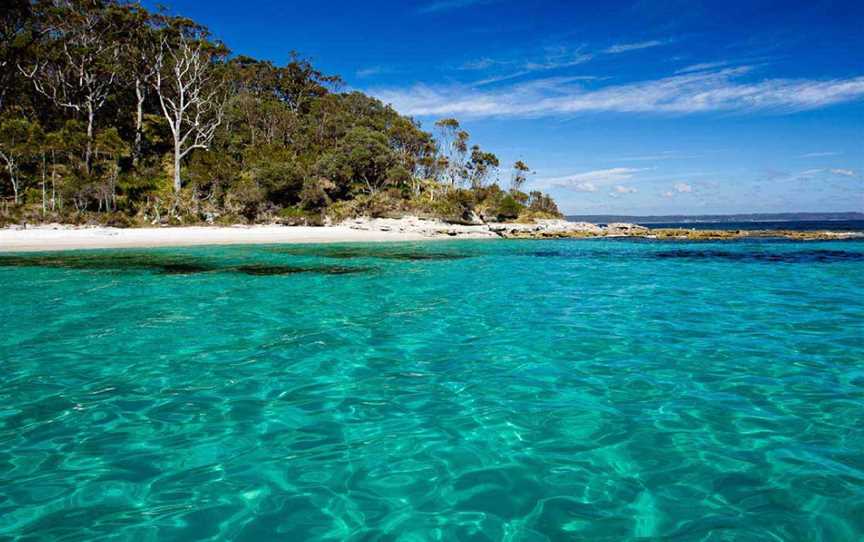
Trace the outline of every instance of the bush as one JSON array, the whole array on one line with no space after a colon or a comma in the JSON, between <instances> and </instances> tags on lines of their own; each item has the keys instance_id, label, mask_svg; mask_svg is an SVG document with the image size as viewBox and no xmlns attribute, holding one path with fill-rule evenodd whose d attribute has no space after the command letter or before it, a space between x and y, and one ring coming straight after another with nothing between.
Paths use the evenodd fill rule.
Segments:
<instances>
[{"instance_id":1,"label":"bush","mask_svg":"<svg viewBox=\"0 0 864 542\"><path fill-rule=\"evenodd\" d=\"M277 214L279 223L291 226L318 226L323 225L323 218L320 212L306 210L294 207L289 207L279 210Z\"/></svg>"},{"instance_id":2,"label":"bush","mask_svg":"<svg viewBox=\"0 0 864 542\"><path fill-rule=\"evenodd\" d=\"M304 181L300 193L300 202L304 209L309 210L319 210L324 208L330 203L330 199L325 189L333 185L328 180L321 178L309 178Z\"/></svg>"},{"instance_id":3,"label":"bush","mask_svg":"<svg viewBox=\"0 0 864 542\"><path fill-rule=\"evenodd\" d=\"M495 212L496 218L500 221L514 219L518 217L524 208L512 195L508 194L503 197Z\"/></svg>"},{"instance_id":4,"label":"bush","mask_svg":"<svg viewBox=\"0 0 864 542\"><path fill-rule=\"evenodd\" d=\"M529 197L528 204L529 210L537 214L543 214L548 215L549 218L559 218L562 216L554 200L549 196L538 191L532 191Z\"/></svg>"},{"instance_id":5,"label":"bush","mask_svg":"<svg viewBox=\"0 0 864 542\"><path fill-rule=\"evenodd\" d=\"M474 193L470 190L456 188L448 191L431 203L430 208L434 216L448 222L457 223L474 223L471 220L475 205L475 198Z\"/></svg>"}]
</instances>

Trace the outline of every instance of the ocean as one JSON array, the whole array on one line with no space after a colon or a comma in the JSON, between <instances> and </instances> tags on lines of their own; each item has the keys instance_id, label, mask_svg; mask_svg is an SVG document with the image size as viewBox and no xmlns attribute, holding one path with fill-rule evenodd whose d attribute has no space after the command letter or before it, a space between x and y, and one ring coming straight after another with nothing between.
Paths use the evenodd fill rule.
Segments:
<instances>
[{"instance_id":1,"label":"ocean","mask_svg":"<svg viewBox=\"0 0 864 542\"><path fill-rule=\"evenodd\" d=\"M732 230L777 230L810 231L824 230L835 231L864 232L864 220L810 220L806 221L752 221L730 222L674 222L660 223L646 222L641 224L651 228L687 228L701 230L709 229Z\"/></svg>"},{"instance_id":2,"label":"ocean","mask_svg":"<svg viewBox=\"0 0 864 542\"><path fill-rule=\"evenodd\" d=\"M28 540L610 540L862 540L864 526L864 241L799 242L761 239L726 242L666 242L631 239L537 241L453 241L376 245L280 245L0 255L0 361L0 538Z\"/></svg>"},{"instance_id":3,"label":"ocean","mask_svg":"<svg viewBox=\"0 0 864 542\"><path fill-rule=\"evenodd\" d=\"M696 219L691 220L665 221L654 219L641 219L637 217L624 217L630 222L652 228L679 228L703 230L780 230L803 231L815 231L820 230L835 231L864 232L864 220L757 220L735 221L708 221ZM572 221L583 221L596 222L604 225L611 221L598 221L589 217L574 217L566 217Z\"/></svg>"}]
</instances>

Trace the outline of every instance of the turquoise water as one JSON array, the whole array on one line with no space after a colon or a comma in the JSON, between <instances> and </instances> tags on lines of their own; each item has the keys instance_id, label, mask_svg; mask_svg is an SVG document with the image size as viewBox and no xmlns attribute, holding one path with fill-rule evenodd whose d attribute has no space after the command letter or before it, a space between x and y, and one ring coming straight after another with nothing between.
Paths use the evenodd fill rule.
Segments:
<instances>
[{"instance_id":1,"label":"turquoise water","mask_svg":"<svg viewBox=\"0 0 864 542\"><path fill-rule=\"evenodd\" d=\"M0 255L0 361L0 538L35 540L632 540L861 540L864 527L864 242L781 242L681 243L593 240L589 241L462 241L398 245L220 247L142 251L93 251L50 256Z\"/></svg>"}]
</instances>

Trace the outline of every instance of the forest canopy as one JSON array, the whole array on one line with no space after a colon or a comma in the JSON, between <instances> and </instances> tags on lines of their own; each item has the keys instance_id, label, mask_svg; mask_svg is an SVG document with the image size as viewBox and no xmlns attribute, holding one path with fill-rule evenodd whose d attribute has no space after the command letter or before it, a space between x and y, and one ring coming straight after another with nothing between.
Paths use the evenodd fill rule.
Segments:
<instances>
[{"instance_id":1,"label":"forest canopy","mask_svg":"<svg viewBox=\"0 0 864 542\"><path fill-rule=\"evenodd\" d=\"M440 119L429 133L416 121L362 92L346 90L340 77L323 73L295 52L281 64L234 54L198 22L162 12L153 13L136 4L107 0L6 0L0 23L0 164L2 171L0 218L4 222L46 222L103 223L117 225L220 223L258 223L319 224L355 216L398 216L409 213L454 221L505 220L560 216L552 198L539 192L521 192L531 170L522 160L503 168L496 155L473 143L457 119Z\"/></svg>"}]
</instances>

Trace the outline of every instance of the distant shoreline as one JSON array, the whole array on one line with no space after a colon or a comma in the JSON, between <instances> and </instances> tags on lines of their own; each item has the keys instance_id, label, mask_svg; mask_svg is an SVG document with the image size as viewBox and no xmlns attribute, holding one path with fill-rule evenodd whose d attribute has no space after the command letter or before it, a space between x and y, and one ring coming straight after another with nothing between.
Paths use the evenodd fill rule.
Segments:
<instances>
[{"instance_id":1,"label":"distant shoreline","mask_svg":"<svg viewBox=\"0 0 864 542\"><path fill-rule=\"evenodd\" d=\"M641 224L706 224L745 223L798 222L829 222L864 221L864 213L855 211L824 213L815 212L787 213L747 213L723 215L718 214L698 215L567 215L567 220L598 223L619 222L627 222Z\"/></svg>"},{"instance_id":2,"label":"distant shoreline","mask_svg":"<svg viewBox=\"0 0 864 542\"><path fill-rule=\"evenodd\" d=\"M650 228L630 223L615 223L605 226L584 222L569 222L562 220L539 220L533 223L488 223L461 225L410 217L398 219L359 219L332 226L294 226L272 225L242 226L184 226L139 228L83 227L56 224L0 229L0 252L26 252L103 249L179 247L222 245L406 242L451 239L587 239L627 237L675 241L731 240L749 238L783 238L797 240L823 240L864 238L863 232L819 230L806 231L778 228L755 230L672 228Z\"/></svg>"}]
</instances>

